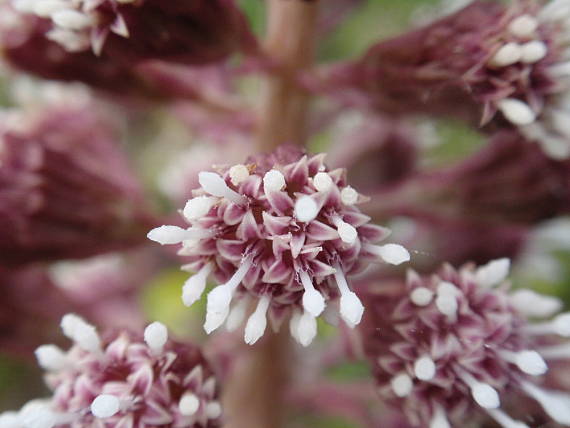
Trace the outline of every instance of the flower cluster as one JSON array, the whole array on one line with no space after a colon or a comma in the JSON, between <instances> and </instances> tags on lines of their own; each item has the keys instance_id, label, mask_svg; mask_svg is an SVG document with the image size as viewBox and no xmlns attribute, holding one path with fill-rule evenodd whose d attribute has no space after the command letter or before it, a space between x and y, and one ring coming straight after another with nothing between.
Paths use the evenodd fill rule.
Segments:
<instances>
[{"instance_id":1,"label":"flower cluster","mask_svg":"<svg viewBox=\"0 0 570 428\"><path fill-rule=\"evenodd\" d=\"M47 371L46 381L53 394L52 398L30 401L18 412L6 412L0 415L0 428L63 428L95 426L104 428L119 427L214 427L219 426L221 408L217 398L216 379L197 347L169 340L166 327L158 322L149 325L144 331L144 339L128 331L110 332L100 337L95 328L76 315L70 314L63 317L61 324L64 334L75 343L67 352L54 345L42 345L35 352L41 367Z\"/></svg>"},{"instance_id":2,"label":"flower cluster","mask_svg":"<svg viewBox=\"0 0 570 428\"><path fill-rule=\"evenodd\" d=\"M344 169L328 171L323 163L324 155L306 156L293 147L283 147L274 153L250 158L246 164L240 164L214 172L199 173L200 188L194 191L194 198L188 201L182 213L190 227L163 226L151 231L147 237L162 244L183 244L179 254L189 259L183 269L198 272L188 280L183 289L184 304L190 305L200 298L206 286L207 277L211 274L222 284L208 294L205 330L209 333L227 321L233 329L241 323L252 297L258 300L257 307L246 323L245 342L252 344L262 336L266 327L266 316L268 311L275 327L292 311L291 328L293 336L304 346L311 342L316 333L316 318L325 310L325 302L340 297L340 312L344 320L352 327L360 322L363 310L360 300L349 288L346 276L360 271L373 261L380 259L395 265L409 260L409 253L397 244L374 245L389 235L388 229L369 224L370 219L354 206L365 199L346 183ZM230 313L230 304L235 296L239 300Z\"/></svg>"},{"instance_id":3,"label":"flower cluster","mask_svg":"<svg viewBox=\"0 0 570 428\"><path fill-rule=\"evenodd\" d=\"M3 226L0 232L0 248L2 265L49 259L81 257L132 244L138 240L140 230L150 223L150 217L143 206L141 190L118 146L119 138L115 125L108 117L99 113L94 103L67 103L65 98L29 111L3 111L0 132L0 221Z\"/></svg>"},{"instance_id":4,"label":"flower cluster","mask_svg":"<svg viewBox=\"0 0 570 428\"><path fill-rule=\"evenodd\" d=\"M570 337L570 313L557 314L562 306L558 299L540 295L530 290L521 289L510 292L506 278L510 264L508 259L498 259L476 269L472 266L466 266L457 271L447 264L435 275L422 277L410 270L405 289L381 290L366 300L370 315L366 341L367 353L374 365L374 371L381 395L404 412L412 424L434 428L446 428L465 419L465 414L480 409L505 428L527 428L525 423L513 419L500 409L502 399L508 399L517 393L523 393L537 401L551 418L562 425L570 425L570 394L545 389L540 385L549 367L546 361L570 358L568 343L561 343L555 336ZM547 319L555 315L551 320L536 322L528 321L537 318Z\"/></svg>"},{"instance_id":5,"label":"flower cluster","mask_svg":"<svg viewBox=\"0 0 570 428\"><path fill-rule=\"evenodd\" d=\"M97 55L104 53L116 59L129 62L150 59L163 59L178 62L197 64L215 61L226 57L231 53L251 43L251 36L247 33L243 16L235 7L232 0L184 0L171 5L157 0L100 0L92 1L80 0L76 1L66 0L13 0L12 4L18 11L35 15L51 23L50 28L46 34L47 38L59 44L70 52L83 52L91 49Z\"/></svg>"},{"instance_id":6,"label":"flower cluster","mask_svg":"<svg viewBox=\"0 0 570 428\"><path fill-rule=\"evenodd\" d=\"M477 121L479 106L483 106L482 124L486 124L500 112L503 120L519 129L528 139L538 142L546 153L556 159L570 157L570 133L566 123L569 67L566 21L570 15L570 3L566 0L553 0L543 6L534 1L521 1L508 6L496 2L476 1L454 14L443 18L426 27L374 46L357 62L335 67L329 77L331 87L340 85L355 91L352 97L383 109L403 113L417 111L439 114L457 114Z\"/></svg>"}]
</instances>

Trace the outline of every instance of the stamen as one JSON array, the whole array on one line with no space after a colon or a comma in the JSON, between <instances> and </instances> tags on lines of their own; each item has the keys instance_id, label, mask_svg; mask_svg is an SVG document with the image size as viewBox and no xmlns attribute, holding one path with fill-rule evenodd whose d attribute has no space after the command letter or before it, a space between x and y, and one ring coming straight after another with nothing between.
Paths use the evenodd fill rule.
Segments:
<instances>
[{"instance_id":1,"label":"stamen","mask_svg":"<svg viewBox=\"0 0 570 428\"><path fill-rule=\"evenodd\" d=\"M43 18L49 18L53 14L58 11L65 9L67 9L68 3L64 1L60 0L44 0L42 1L37 1L33 2L33 13Z\"/></svg>"},{"instance_id":2,"label":"stamen","mask_svg":"<svg viewBox=\"0 0 570 428\"><path fill-rule=\"evenodd\" d=\"M499 424L504 428L529 428L529 426L521 421L515 420L499 409L486 409L486 412Z\"/></svg>"},{"instance_id":3,"label":"stamen","mask_svg":"<svg viewBox=\"0 0 570 428\"><path fill-rule=\"evenodd\" d=\"M516 63L520 61L523 53L521 46L519 44L511 42L504 45L499 49L489 61L489 65L497 67L505 67Z\"/></svg>"},{"instance_id":4,"label":"stamen","mask_svg":"<svg viewBox=\"0 0 570 428\"><path fill-rule=\"evenodd\" d=\"M570 337L570 313L565 313L559 315L551 321L529 325L525 327L525 331L530 334L536 335L549 334L555 334L564 337Z\"/></svg>"},{"instance_id":5,"label":"stamen","mask_svg":"<svg viewBox=\"0 0 570 428\"><path fill-rule=\"evenodd\" d=\"M532 109L525 102L512 98L507 98L498 102L497 107L502 112L506 119L515 125L522 126L531 124L536 120L536 116Z\"/></svg>"},{"instance_id":6,"label":"stamen","mask_svg":"<svg viewBox=\"0 0 570 428\"><path fill-rule=\"evenodd\" d=\"M67 30L72 30L76 31L81 30L88 28L93 25L93 20L91 16L87 15L75 10L69 9L64 10L59 10L51 15L52 21L59 27L63 28Z\"/></svg>"},{"instance_id":7,"label":"stamen","mask_svg":"<svg viewBox=\"0 0 570 428\"><path fill-rule=\"evenodd\" d=\"M222 412L222 409L220 403L216 401L212 401L206 405L206 414L209 420L210 419L217 419L221 416Z\"/></svg>"},{"instance_id":8,"label":"stamen","mask_svg":"<svg viewBox=\"0 0 570 428\"><path fill-rule=\"evenodd\" d=\"M563 344L549 347L541 348L538 351L541 356L549 360L556 359L570 359L570 343Z\"/></svg>"},{"instance_id":9,"label":"stamen","mask_svg":"<svg viewBox=\"0 0 570 428\"><path fill-rule=\"evenodd\" d=\"M451 428L451 427L445 413L444 409L440 405L436 405L435 407L434 414L430 422L430 424L429 428Z\"/></svg>"},{"instance_id":10,"label":"stamen","mask_svg":"<svg viewBox=\"0 0 570 428\"><path fill-rule=\"evenodd\" d=\"M267 195L267 193L280 191L286 187L286 181L284 175L280 171L276 170L270 170L265 174L263 179L264 187L264 191Z\"/></svg>"},{"instance_id":11,"label":"stamen","mask_svg":"<svg viewBox=\"0 0 570 428\"><path fill-rule=\"evenodd\" d=\"M551 20L555 21L561 19L562 19L570 13L570 4L565 0L553 0L545 5L539 12L539 19L544 20Z\"/></svg>"},{"instance_id":12,"label":"stamen","mask_svg":"<svg viewBox=\"0 0 570 428\"><path fill-rule=\"evenodd\" d=\"M527 350L516 352L512 352L502 350L499 354L503 359L516 365L517 365L520 370L530 375L537 376L542 375L548 371L548 366L542 357L537 351Z\"/></svg>"},{"instance_id":13,"label":"stamen","mask_svg":"<svg viewBox=\"0 0 570 428\"><path fill-rule=\"evenodd\" d=\"M299 319L297 327L297 333L296 335L301 345L306 347L306 346L310 345L316 336L317 332L317 325L316 318L308 312L306 310Z\"/></svg>"},{"instance_id":14,"label":"stamen","mask_svg":"<svg viewBox=\"0 0 570 428\"><path fill-rule=\"evenodd\" d=\"M562 309L563 305L562 301L555 297L542 295L532 290L526 289L518 289L511 294L510 297L511 304L520 312L525 315L534 318L543 318L550 317L557 313Z\"/></svg>"},{"instance_id":15,"label":"stamen","mask_svg":"<svg viewBox=\"0 0 570 428\"><path fill-rule=\"evenodd\" d=\"M20 418L18 412L12 411L8 411L6 412L0 413L0 428L21 428L21 423Z\"/></svg>"},{"instance_id":16,"label":"stamen","mask_svg":"<svg viewBox=\"0 0 570 428\"><path fill-rule=\"evenodd\" d=\"M90 325L81 318L73 314L67 314L62 318L61 325L64 335L76 342L78 346L87 351L97 353L101 353L101 341L94 326Z\"/></svg>"},{"instance_id":17,"label":"stamen","mask_svg":"<svg viewBox=\"0 0 570 428\"><path fill-rule=\"evenodd\" d=\"M199 228L192 228L184 229L177 226L164 225L151 230L147 235L148 239L149 239L162 245L166 245L179 244L186 240L192 240L212 237L213 231Z\"/></svg>"},{"instance_id":18,"label":"stamen","mask_svg":"<svg viewBox=\"0 0 570 428\"><path fill-rule=\"evenodd\" d=\"M332 179L328 173L324 172L320 172L315 175L313 179L313 183L317 191L322 192L326 192L330 190L334 185L334 183Z\"/></svg>"},{"instance_id":19,"label":"stamen","mask_svg":"<svg viewBox=\"0 0 570 428\"><path fill-rule=\"evenodd\" d=\"M270 302L270 296L266 295L260 298L256 309L252 315L248 319L245 330L244 339L247 344L252 345L258 341L263 335L265 331L267 323L266 315Z\"/></svg>"},{"instance_id":20,"label":"stamen","mask_svg":"<svg viewBox=\"0 0 570 428\"><path fill-rule=\"evenodd\" d=\"M548 51L547 45L544 42L537 40L522 44L522 50L521 61L528 64L532 64L537 62L543 59L547 55Z\"/></svg>"},{"instance_id":21,"label":"stamen","mask_svg":"<svg viewBox=\"0 0 570 428\"><path fill-rule=\"evenodd\" d=\"M458 304L455 294L451 293L438 293L436 300L436 306L440 313L446 316L451 322L455 322L457 320Z\"/></svg>"},{"instance_id":22,"label":"stamen","mask_svg":"<svg viewBox=\"0 0 570 428\"><path fill-rule=\"evenodd\" d=\"M563 62L565 63L560 63L553 65L549 67L549 72L552 76L553 77L566 77L570 76L570 62Z\"/></svg>"},{"instance_id":23,"label":"stamen","mask_svg":"<svg viewBox=\"0 0 570 428\"><path fill-rule=\"evenodd\" d=\"M340 312L341 316L348 326L352 328L359 324L362 318L364 310L364 307L356 294L350 290L345 276L338 262L334 267L335 271L334 276L341 294L340 303Z\"/></svg>"},{"instance_id":24,"label":"stamen","mask_svg":"<svg viewBox=\"0 0 570 428\"><path fill-rule=\"evenodd\" d=\"M325 302L323 296L315 289L311 280L307 272L301 270L298 272L301 280L301 282L304 287L305 291L303 295L302 301L304 309L315 317L318 317L323 311L325 307Z\"/></svg>"},{"instance_id":25,"label":"stamen","mask_svg":"<svg viewBox=\"0 0 570 428\"><path fill-rule=\"evenodd\" d=\"M209 334L223 324L229 313L229 308L234 292L250 269L252 264L252 258L249 257L244 260L239 268L228 282L215 288L208 294L207 301L207 307L206 320L204 326L205 331Z\"/></svg>"},{"instance_id":26,"label":"stamen","mask_svg":"<svg viewBox=\"0 0 570 428\"><path fill-rule=\"evenodd\" d=\"M34 400L27 403L20 411L20 416L21 426L28 428L53 428L59 421L58 415L53 411L51 409L49 403L43 400Z\"/></svg>"},{"instance_id":27,"label":"stamen","mask_svg":"<svg viewBox=\"0 0 570 428\"><path fill-rule=\"evenodd\" d=\"M118 412L120 408L120 400L116 396L107 394L101 394L94 399L91 405L91 411L93 415L97 418L106 418L114 416Z\"/></svg>"},{"instance_id":28,"label":"stamen","mask_svg":"<svg viewBox=\"0 0 570 428\"><path fill-rule=\"evenodd\" d=\"M404 373L400 373L394 377L391 381L391 387L393 391L396 396L402 398L408 396L412 392L413 386L413 380L408 374Z\"/></svg>"},{"instance_id":29,"label":"stamen","mask_svg":"<svg viewBox=\"0 0 570 428\"><path fill-rule=\"evenodd\" d=\"M189 221L197 220L207 215L211 209L217 202L217 198L208 196L201 196L188 200L183 210L183 214L185 218Z\"/></svg>"},{"instance_id":30,"label":"stamen","mask_svg":"<svg viewBox=\"0 0 570 428\"><path fill-rule=\"evenodd\" d=\"M319 212L319 209L317 204L311 197L307 196L302 196L296 201L294 210L296 219L301 222L306 223L310 222L316 218Z\"/></svg>"},{"instance_id":31,"label":"stamen","mask_svg":"<svg viewBox=\"0 0 570 428\"><path fill-rule=\"evenodd\" d=\"M182 293L182 298L184 305L188 307L200 299L206 287L208 275L212 272L214 265L212 262L208 262L194 275L187 279L183 286Z\"/></svg>"},{"instance_id":32,"label":"stamen","mask_svg":"<svg viewBox=\"0 0 570 428\"><path fill-rule=\"evenodd\" d=\"M492 287L502 283L508 275L510 268L510 260L506 257L501 259L493 260L477 269L475 275L478 284L483 287Z\"/></svg>"},{"instance_id":33,"label":"stamen","mask_svg":"<svg viewBox=\"0 0 570 428\"><path fill-rule=\"evenodd\" d=\"M168 339L168 331L165 325L159 322L154 322L146 327L144 334L144 339L147 344L152 351L156 353L161 353L165 344L167 343Z\"/></svg>"},{"instance_id":34,"label":"stamen","mask_svg":"<svg viewBox=\"0 0 570 428\"><path fill-rule=\"evenodd\" d=\"M538 22L532 15L525 14L513 19L509 25L508 29L513 36L524 38L533 36L538 26Z\"/></svg>"},{"instance_id":35,"label":"stamen","mask_svg":"<svg viewBox=\"0 0 570 428\"><path fill-rule=\"evenodd\" d=\"M358 199L358 194L356 190L350 186L348 186L341 190L341 200L343 204L348 205L353 205L357 203Z\"/></svg>"},{"instance_id":36,"label":"stamen","mask_svg":"<svg viewBox=\"0 0 570 428\"><path fill-rule=\"evenodd\" d=\"M186 393L181 397L178 408L181 414L185 416L191 416L195 414L198 410L200 406L200 401L198 397L194 394L190 393Z\"/></svg>"},{"instance_id":37,"label":"stamen","mask_svg":"<svg viewBox=\"0 0 570 428\"><path fill-rule=\"evenodd\" d=\"M44 369L50 371L58 371L62 369L66 366L67 362L67 357L65 352L55 345L51 344L49 345L43 345L37 348L35 352L36 357L40 366Z\"/></svg>"},{"instance_id":38,"label":"stamen","mask_svg":"<svg viewBox=\"0 0 570 428\"><path fill-rule=\"evenodd\" d=\"M234 203L240 205L246 203L246 198L228 187L224 179L218 174L211 172L199 172L199 184L206 192L214 196L225 198Z\"/></svg>"},{"instance_id":39,"label":"stamen","mask_svg":"<svg viewBox=\"0 0 570 428\"><path fill-rule=\"evenodd\" d=\"M434 294L430 289L423 287L418 287L413 290L410 294L410 299L415 305L420 306L427 306L432 302Z\"/></svg>"},{"instance_id":40,"label":"stamen","mask_svg":"<svg viewBox=\"0 0 570 428\"><path fill-rule=\"evenodd\" d=\"M459 376L470 388L472 397L478 405L486 409L495 409L500 407L500 400L498 392L488 384L478 381L470 374L464 371L458 371Z\"/></svg>"},{"instance_id":41,"label":"stamen","mask_svg":"<svg viewBox=\"0 0 570 428\"><path fill-rule=\"evenodd\" d=\"M229 314L226 323L226 328L230 333L238 329L242 323L245 317L249 304L249 299L243 297L234 305Z\"/></svg>"},{"instance_id":42,"label":"stamen","mask_svg":"<svg viewBox=\"0 0 570 428\"><path fill-rule=\"evenodd\" d=\"M380 246L366 243L362 247L367 251L382 258L385 262L390 264L397 265L406 262L410 260L410 255L408 251L402 246L397 244L387 244Z\"/></svg>"},{"instance_id":43,"label":"stamen","mask_svg":"<svg viewBox=\"0 0 570 428\"><path fill-rule=\"evenodd\" d=\"M291 316L289 324L289 328L291 336L298 342L301 343L301 341L298 334L300 320L302 316L302 312L298 309L294 309Z\"/></svg>"},{"instance_id":44,"label":"stamen","mask_svg":"<svg viewBox=\"0 0 570 428\"><path fill-rule=\"evenodd\" d=\"M521 386L526 393L540 404L545 412L556 422L563 425L570 425L570 394L557 391L549 391L543 390L530 382L522 382Z\"/></svg>"},{"instance_id":45,"label":"stamen","mask_svg":"<svg viewBox=\"0 0 570 428\"><path fill-rule=\"evenodd\" d=\"M354 244L358 237L358 233L355 227L350 224L343 221L339 216L335 216L332 220L334 225L337 229L340 239L344 242L348 244Z\"/></svg>"},{"instance_id":46,"label":"stamen","mask_svg":"<svg viewBox=\"0 0 570 428\"><path fill-rule=\"evenodd\" d=\"M428 381L434 378L436 374L436 367L435 363L432 358L427 355L424 355L417 360L414 364L414 373L417 378L423 381Z\"/></svg>"},{"instance_id":47,"label":"stamen","mask_svg":"<svg viewBox=\"0 0 570 428\"><path fill-rule=\"evenodd\" d=\"M239 164L231 167L229 171L230 180L233 185L237 186L247 180L250 174L248 169L244 164Z\"/></svg>"}]
</instances>

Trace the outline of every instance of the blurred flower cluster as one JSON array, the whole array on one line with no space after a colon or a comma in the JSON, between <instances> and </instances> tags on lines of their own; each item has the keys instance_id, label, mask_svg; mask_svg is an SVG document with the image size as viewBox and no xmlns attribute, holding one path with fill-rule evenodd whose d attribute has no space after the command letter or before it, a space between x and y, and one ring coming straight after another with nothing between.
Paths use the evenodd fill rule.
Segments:
<instances>
[{"instance_id":1,"label":"blurred flower cluster","mask_svg":"<svg viewBox=\"0 0 570 428\"><path fill-rule=\"evenodd\" d=\"M412 428L491 427L516 428L570 426L570 252L570 0L423 0L414 2L343 0L0 0L0 428L227 428L374 427Z\"/></svg>"}]
</instances>

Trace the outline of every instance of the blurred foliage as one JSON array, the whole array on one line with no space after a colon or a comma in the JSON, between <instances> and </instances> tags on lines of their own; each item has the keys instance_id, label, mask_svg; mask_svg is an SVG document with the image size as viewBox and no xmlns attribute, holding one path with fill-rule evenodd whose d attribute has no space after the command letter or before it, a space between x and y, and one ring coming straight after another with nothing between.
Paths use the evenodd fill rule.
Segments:
<instances>
[{"instance_id":1,"label":"blurred foliage","mask_svg":"<svg viewBox=\"0 0 570 428\"><path fill-rule=\"evenodd\" d=\"M202 342L205 337L202 327L205 315L205 299L200 300L188 308L183 304L181 298L182 286L190 275L177 269L170 269L153 278L144 290L142 298L142 304L149 320L159 320L166 325L177 336L181 338L186 338L198 342Z\"/></svg>"}]
</instances>

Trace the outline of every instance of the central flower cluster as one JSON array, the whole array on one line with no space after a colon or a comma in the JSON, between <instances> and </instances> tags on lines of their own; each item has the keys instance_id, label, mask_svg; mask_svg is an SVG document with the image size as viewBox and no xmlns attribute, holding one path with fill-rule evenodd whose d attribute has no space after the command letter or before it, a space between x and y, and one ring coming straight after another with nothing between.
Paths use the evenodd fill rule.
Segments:
<instances>
[{"instance_id":1,"label":"central flower cluster","mask_svg":"<svg viewBox=\"0 0 570 428\"><path fill-rule=\"evenodd\" d=\"M414 425L436 428L449 428L455 421L459 427L465 419L465 412L481 409L505 428L526 428L527 424L513 419L500 409L501 400L520 392L538 401L553 420L565 426L570 425L570 394L543 389L540 384L548 369L547 360L554 361L570 357L570 349L567 343L561 343L555 336L570 337L570 313L556 314L562 306L558 299L522 289L509 293L509 285L505 280L509 267L509 259L500 259L478 268L467 266L458 271L447 265L435 275L424 278L410 271L405 289L399 288L394 292L383 291L367 300L371 322L366 346L368 355L372 360L381 395L394 405L402 410ZM530 323L527 318L546 318L555 315L552 320Z\"/></svg>"},{"instance_id":2,"label":"central flower cluster","mask_svg":"<svg viewBox=\"0 0 570 428\"><path fill-rule=\"evenodd\" d=\"M348 287L346 276L361 271L367 264L380 258L395 265L409 260L409 254L403 247L393 244L378 246L373 244L389 236L389 230L368 223L370 219L354 206L365 199L347 184L344 169L328 171L323 163L324 155L308 157L291 148L283 148L274 154L251 158L247 164L221 169L220 173L204 172L199 174L200 189L194 191L194 198L187 202L182 214L191 227L185 229L174 226L163 226L150 232L149 238L163 244L183 244L179 254L189 259L184 268L198 273L189 279L184 287L183 297L185 304L190 305L199 298L205 289L207 276L211 274L222 284L209 292L205 328L208 333L220 327L229 316L230 329L238 326L245 314L250 296L259 299L258 306L247 322L245 341L252 344L264 334L268 309L276 327L293 309L292 335L303 344L310 344L316 332L316 318L324 311L326 301L340 297L340 314L351 327L360 322L363 308L358 298ZM230 314L230 303L234 296L240 299Z\"/></svg>"}]
</instances>

